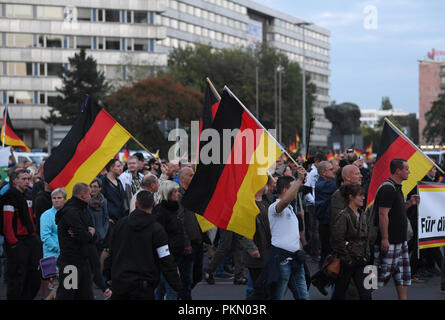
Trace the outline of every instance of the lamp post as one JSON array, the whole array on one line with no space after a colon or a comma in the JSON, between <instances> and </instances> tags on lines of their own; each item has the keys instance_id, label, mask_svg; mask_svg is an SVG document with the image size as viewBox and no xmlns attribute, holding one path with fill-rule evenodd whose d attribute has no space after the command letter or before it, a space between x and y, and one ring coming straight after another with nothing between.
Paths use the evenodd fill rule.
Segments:
<instances>
[{"instance_id":1,"label":"lamp post","mask_svg":"<svg viewBox=\"0 0 445 320\"><path fill-rule=\"evenodd\" d=\"M307 154L306 127L306 91L305 68L305 27L313 24L309 22L299 22L301 23L296 23L295 25L302 28L303 34L303 48L302 71L302 149L302 154L305 155Z\"/></svg>"},{"instance_id":2,"label":"lamp post","mask_svg":"<svg viewBox=\"0 0 445 320\"><path fill-rule=\"evenodd\" d=\"M283 68L280 64L277 69L278 75L278 140L281 144L282 142L282 73L284 70L284 66Z\"/></svg>"}]
</instances>

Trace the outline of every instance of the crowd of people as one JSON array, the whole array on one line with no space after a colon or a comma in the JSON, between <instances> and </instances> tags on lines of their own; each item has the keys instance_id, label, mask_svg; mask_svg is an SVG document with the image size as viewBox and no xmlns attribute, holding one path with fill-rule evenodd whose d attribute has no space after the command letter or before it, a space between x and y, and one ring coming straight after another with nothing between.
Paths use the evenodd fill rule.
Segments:
<instances>
[{"instance_id":1,"label":"crowd of people","mask_svg":"<svg viewBox=\"0 0 445 320\"><path fill-rule=\"evenodd\" d=\"M94 287L101 289L104 299L192 300L193 288L203 280L209 285L218 285L216 279L231 278L235 285L246 285L246 299L257 300L266 299L283 300L288 289L296 300L310 300L309 287L313 284L323 295L328 295L327 287L333 286L331 299L372 299L372 290L364 285L366 265L377 266L379 286L384 286L392 276L396 284L399 299L407 299L407 287L414 281L421 281L434 275L444 274L445 263L440 248L424 249L417 258L417 205L420 200L414 189L405 200L400 185L409 175L408 161L394 158L390 166L391 177L379 188L373 206L365 210L367 192L370 184L374 161L361 159L349 148L341 158L328 161L320 153L299 164L292 159L278 159L274 171L269 173L267 183L254 197L259 210L254 238L248 239L231 231L215 228L203 233L195 213L183 206L181 201L193 178L196 167L189 163L144 158L140 152L130 156L126 163L113 158L90 184L78 183L70 190L72 197L67 201L67 190L60 188L54 190L44 180L43 161L38 168L32 163L17 163L12 155L8 172L9 182L4 182L0 192L3 254L6 263L2 271L7 288L7 299L87 300L96 299ZM56 258L56 272L47 276L44 268L50 258ZM334 259L341 264L335 276L325 271ZM423 180L437 181L437 173L434 167ZM319 271L311 275L308 265L311 261L318 264ZM445 275L441 289L445 292Z\"/></svg>"}]
</instances>

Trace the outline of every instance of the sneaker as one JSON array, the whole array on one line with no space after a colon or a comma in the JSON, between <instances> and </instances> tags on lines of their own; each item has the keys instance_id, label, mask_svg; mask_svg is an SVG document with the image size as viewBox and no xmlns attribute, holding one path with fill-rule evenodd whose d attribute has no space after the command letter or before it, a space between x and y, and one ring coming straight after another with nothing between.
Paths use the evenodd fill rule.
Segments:
<instances>
[{"instance_id":1,"label":"sneaker","mask_svg":"<svg viewBox=\"0 0 445 320\"><path fill-rule=\"evenodd\" d=\"M247 278L243 277L241 278L235 278L233 282L236 285L246 285L247 283Z\"/></svg>"},{"instance_id":2,"label":"sneaker","mask_svg":"<svg viewBox=\"0 0 445 320\"><path fill-rule=\"evenodd\" d=\"M204 277L207 282L209 285L213 285L215 284L215 280L213 274L211 273L205 272Z\"/></svg>"}]
</instances>

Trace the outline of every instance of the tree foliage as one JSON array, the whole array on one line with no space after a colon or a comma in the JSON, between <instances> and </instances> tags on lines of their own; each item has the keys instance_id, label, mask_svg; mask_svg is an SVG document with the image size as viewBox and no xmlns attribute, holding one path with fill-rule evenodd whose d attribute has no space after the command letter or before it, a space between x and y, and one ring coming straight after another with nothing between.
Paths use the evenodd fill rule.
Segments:
<instances>
[{"instance_id":1,"label":"tree foliage","mask_svg":"<svg viewBox=\"0 0 445 320\"><path fill-rule=\"evenodd\" d=\"M438 144L445 144L445 93L441 93L437 101L433 102L431 109L425 114L426 125L423 131L423 134L427 142L427 143Z\"/></svg>"},{"instance_id":2,"label":"tree foliage","mask_svg":"<svg viewBox=\"0 0 445 320\"><path fill-rule=\"evenodd\" d=\"M97 71L97 64L93 57L87 56L84 49L80 49L82 50L69 59L69 69L61 68L57 74L62 80L62 88L55 88L59 94L50 105L51 109L48 117L42 119L44 122L52 124L72 125L78 116L82 105L88 95L92 97L97 101L103 101L111 89L110 85L105 79L103 72Z\"/></svg>"},{"instance_id":3,"label":"tree foliage","mask_svg":"<svg viewBox=\"0 0 445 320\"><path fill-rule=\"evenodd\" d=\"M166 74L185 85L190 86L204 93L206 85L205 80L208 76L220 92L226 84L234 92L250 111L255 115L256 107L256 70L258 66L259 115L256 116L266 128L275 128L275 72L280 65L283 69L282 76L282 143L286 145L295 140L296 132L302 137L302 78L301 69L298 63L292 62L283 54L265 45L247 49L230 49L216 50L206 45L198 45L194 48L175 48L169 56L168 67ZM316 88L307 75L306 80L306 103L307 125L312 115L312 108Z\"/></svg>"},{"instance_id":4,"label":"tree foliage","mask_svg":"<svg viewBox=\"0 0 445 320\"><path fill-rule=\"evenodd\" d=\"M390 103L390 98L386 96L384 96L383 98L382 96L381 110L392 110L393 108L391 101Z\"/></svg>"},{"instance_id":5,"label":"tree foliage","mask_svg":"<svg viewBox=\"0 0 445 320\"><path fill-rule=\"evenodd\" d=\"M170 147L175 142L168 142L162 134L155 121L164 120L174 120L179 117L179 127L189 127L192 120L199 120L203 98L203 94L197 90L183 85L167 77L159 77L157 78L148 78L135 83L130 87L121 87L108 98L105 102L105 107L113 117L144 145L148 147L150 151L160 149L161 156L165 157ZM133 147L140 148L133 145Z\"/></svg>"}]
</instances>

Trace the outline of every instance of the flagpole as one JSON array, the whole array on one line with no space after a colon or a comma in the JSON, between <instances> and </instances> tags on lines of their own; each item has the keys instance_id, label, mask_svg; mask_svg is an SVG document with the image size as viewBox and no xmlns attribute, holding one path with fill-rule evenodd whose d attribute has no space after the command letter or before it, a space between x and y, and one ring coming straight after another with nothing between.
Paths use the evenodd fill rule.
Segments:
<instances>
[{"instance_id":1,"label":"flagpole","mask_svg":"<svg viewBox=\"0 0 445 320\"><path fill-rule=\"evenodd\" d=\"M3 130L2 143L2 147L3 149L5 145L5 141L6 125L7 108L7 104L5 104L5 107L3 121Z\"/></svg>"},{"instance_id":2,"label":"flagpole","mask_svg":"<svg viewBox=\"0 0 445 320\"><path fill-rule=\"evenodd\" d=\"M445 173L440 166L439 166L426 155L425 155L423 151L408 138L403 132L392 123L389 119L385 117L384 119L389 126L396 131L406 139L415 149L419 152L434 166L443 174L445 174Z\"/></svg>"},{"instance_id":3,"label":"flagpole","mask_svg":"<svg viewBox=\"0 0 445 320\"><path fill-rule=\"evenodd\" d=\"M206 76L206 80L213 90L216 95L217 95L219 101L220 99L221 101L221 97L218 92L215 88L213 84L209 78L207 77Z\"/></svg>"},{"instance_id":4,"label":"flagpole","mask_svg":"<svg viewBox=\"0 0 445 320\"><path fill-rule=\"evenodd\" d=\"M225 85L224 90L226 90L237 100L244 109L256 122L268 135L279 147L283 153L291 159L298 168L300 166L289 154L286 150L286 149L282 147L280 143L269 133L267 129L264 128L264 127L256 118L245 106L227 86L226 87Z\"/></svg>"}]
</instances>

